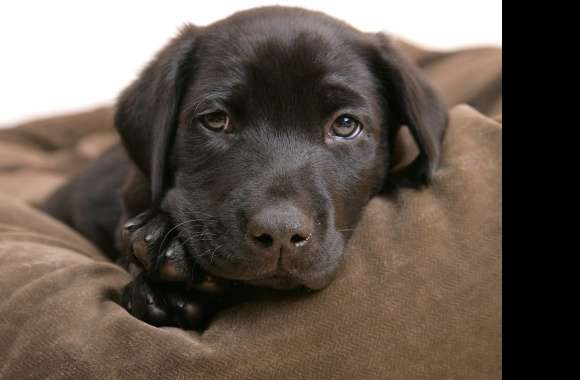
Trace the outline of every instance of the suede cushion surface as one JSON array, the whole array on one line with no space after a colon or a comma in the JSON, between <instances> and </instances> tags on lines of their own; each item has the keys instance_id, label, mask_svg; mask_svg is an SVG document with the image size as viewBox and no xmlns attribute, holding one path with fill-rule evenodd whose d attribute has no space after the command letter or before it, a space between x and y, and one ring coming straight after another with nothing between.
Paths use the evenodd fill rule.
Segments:
<instances>
[{"instance_id":1,"label":"suede cushion surface","mask_svg":"<svg viewBox=\"0 0 580 380\"><path fill-rule=\"evenodd\" d=\"M69 228L31 207L118 139L112 130L112 107L105 107L89 112L34 121L12 129L0 130L0 379L110 379L154 378L187 379L441 379L501 379L501 123L501 66L499 49L473 49L450 52L431 52L400 41L401 48L419 64L451 108L449 129L443 146L441 167L430 187L418 190L406 189L371 201L347 248L345 264L336 280L325 291L303 294L262 290L251 300L222 312L203 334L169 327L157 328L137 320L118 305L120 291L130 279L129 273L108 261L95 247Z\"/></svg>"}]
</instances>

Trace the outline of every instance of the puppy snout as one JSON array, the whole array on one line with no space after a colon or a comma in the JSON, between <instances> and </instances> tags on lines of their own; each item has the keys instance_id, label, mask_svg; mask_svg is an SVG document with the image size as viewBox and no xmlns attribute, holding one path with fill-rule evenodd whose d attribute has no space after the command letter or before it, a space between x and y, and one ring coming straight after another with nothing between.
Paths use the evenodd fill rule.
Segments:
<instances>
[{"instance_id":1,"label":"puppy snout","mask_svg":"<svg viewBox=\"0 0 580 380\"><path fill-rule=\"evenodd\" d=\"M292 254L297 252L309 243L313 236L314 225L312 219L296 207L288 204L280 204L262 209L251 218L248 225L248 239L255 250L277 254L279 253Z\"/></svg>"}]
</instances>

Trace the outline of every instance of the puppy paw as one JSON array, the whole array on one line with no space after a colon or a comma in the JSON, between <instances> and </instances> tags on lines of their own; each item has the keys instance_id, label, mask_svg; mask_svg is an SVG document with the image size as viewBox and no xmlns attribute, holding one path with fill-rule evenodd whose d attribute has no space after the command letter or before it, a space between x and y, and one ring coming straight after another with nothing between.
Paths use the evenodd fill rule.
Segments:
<instances>
[{"instance_id":1,"label":"puppy paw","mask_svg":"<svg viewBox=\"0 0 580 380\"><path fill-rule=\"evenodd\" d=\"M123 239L128 255L138 262L148 277L157 281L174 282L180 282L193 281L193 260L188 257L186 252L168 215L162 212L154 214L145 212L127 221L123 226L124 232Z\"/></svg>"},{"instance_id":2,"label":"puppy paw","mask_svg":"<svg viewBox=\"0 0 580 380\"><path fill-rule=\"evenodd\" d=\"M222 292L207 288L208 280L204 281L201 286L196 289L190 289L174 284L165 284L155 283L142 274L140 274L122 290L121 305L131 314L138 319L155 326L175 326L185 329L201 330L206 327L214 313L226 305L226 298Z\"/></svg>"},{"instance_id":3,"label":"puppy paw","mask_svg":"<svg viewBox=\"0 0 580 380\"><path fill-rule=\"evenodd\" d=\"M230 282L215 278L204 272L188 255L181 243L169 216L163 213L152 214L146 212L127 221L123 228L122 248L128 253L121 261L123 265L135 279L122 290L121 305L135 317L155 326L175 326L187 329L202 330L216 311L221 309L230 302L227 290L231 287Z\"/></svg>"}]
</instances>

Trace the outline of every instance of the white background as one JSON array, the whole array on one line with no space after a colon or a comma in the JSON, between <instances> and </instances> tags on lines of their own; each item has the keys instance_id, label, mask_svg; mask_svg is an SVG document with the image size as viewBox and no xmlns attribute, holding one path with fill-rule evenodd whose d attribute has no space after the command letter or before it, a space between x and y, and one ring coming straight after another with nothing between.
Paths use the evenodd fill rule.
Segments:
<instances>
[{"instance_id":1,"label":"white background","mask_svg":"<svg viewBox=\"0 0 580 380\"><path fill-rule=\"evenodd\" d=\"M342 1L281 1L240 0L236 1L132 1L122 0L112 1L14 0L0 1L0 127L6 127L21 121L65 111L74 111L112 102L119 91L131 81L151 56L175 34L179 26L186 22L202 25L218 20L236 11L256 6L274 4L299 6L322 11L346 21L364 31L385 31L427 47L446 49L477 45L502 45L502 0L416 0L380 1L355 0Z\"/></svg>"}]
</instances>

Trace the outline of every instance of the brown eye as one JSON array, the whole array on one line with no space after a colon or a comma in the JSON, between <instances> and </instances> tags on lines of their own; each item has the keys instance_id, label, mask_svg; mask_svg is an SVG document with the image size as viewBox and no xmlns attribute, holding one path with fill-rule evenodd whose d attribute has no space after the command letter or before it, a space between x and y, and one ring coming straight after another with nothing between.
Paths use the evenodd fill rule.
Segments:
<instances>
[{"instance_id":1,"label":"brown eye","mask_svg":"<svg viewBox=\"0 0 580 380\"><path fill-rule=\"evenodd\" d=\"M230 124L230 120L228 116L225 112L221 111L214 112L202 115L199 119L202 124L207 128L213 131L220 131L225 130L225 131L229 130Z\"/></svg>"},{"instance_id":2,"label":"brown eye","mask_svg":"<svg viewBox=\"0 0 580 380\"><path fill-rule=\"evenodd\" d=\"M353 139L358 136L362 128L360 122L354 118L350 116L346 115L341 115L332 124L330 133L333 137L337 137L341 139Z\"/></svg>"}]
</instances>

